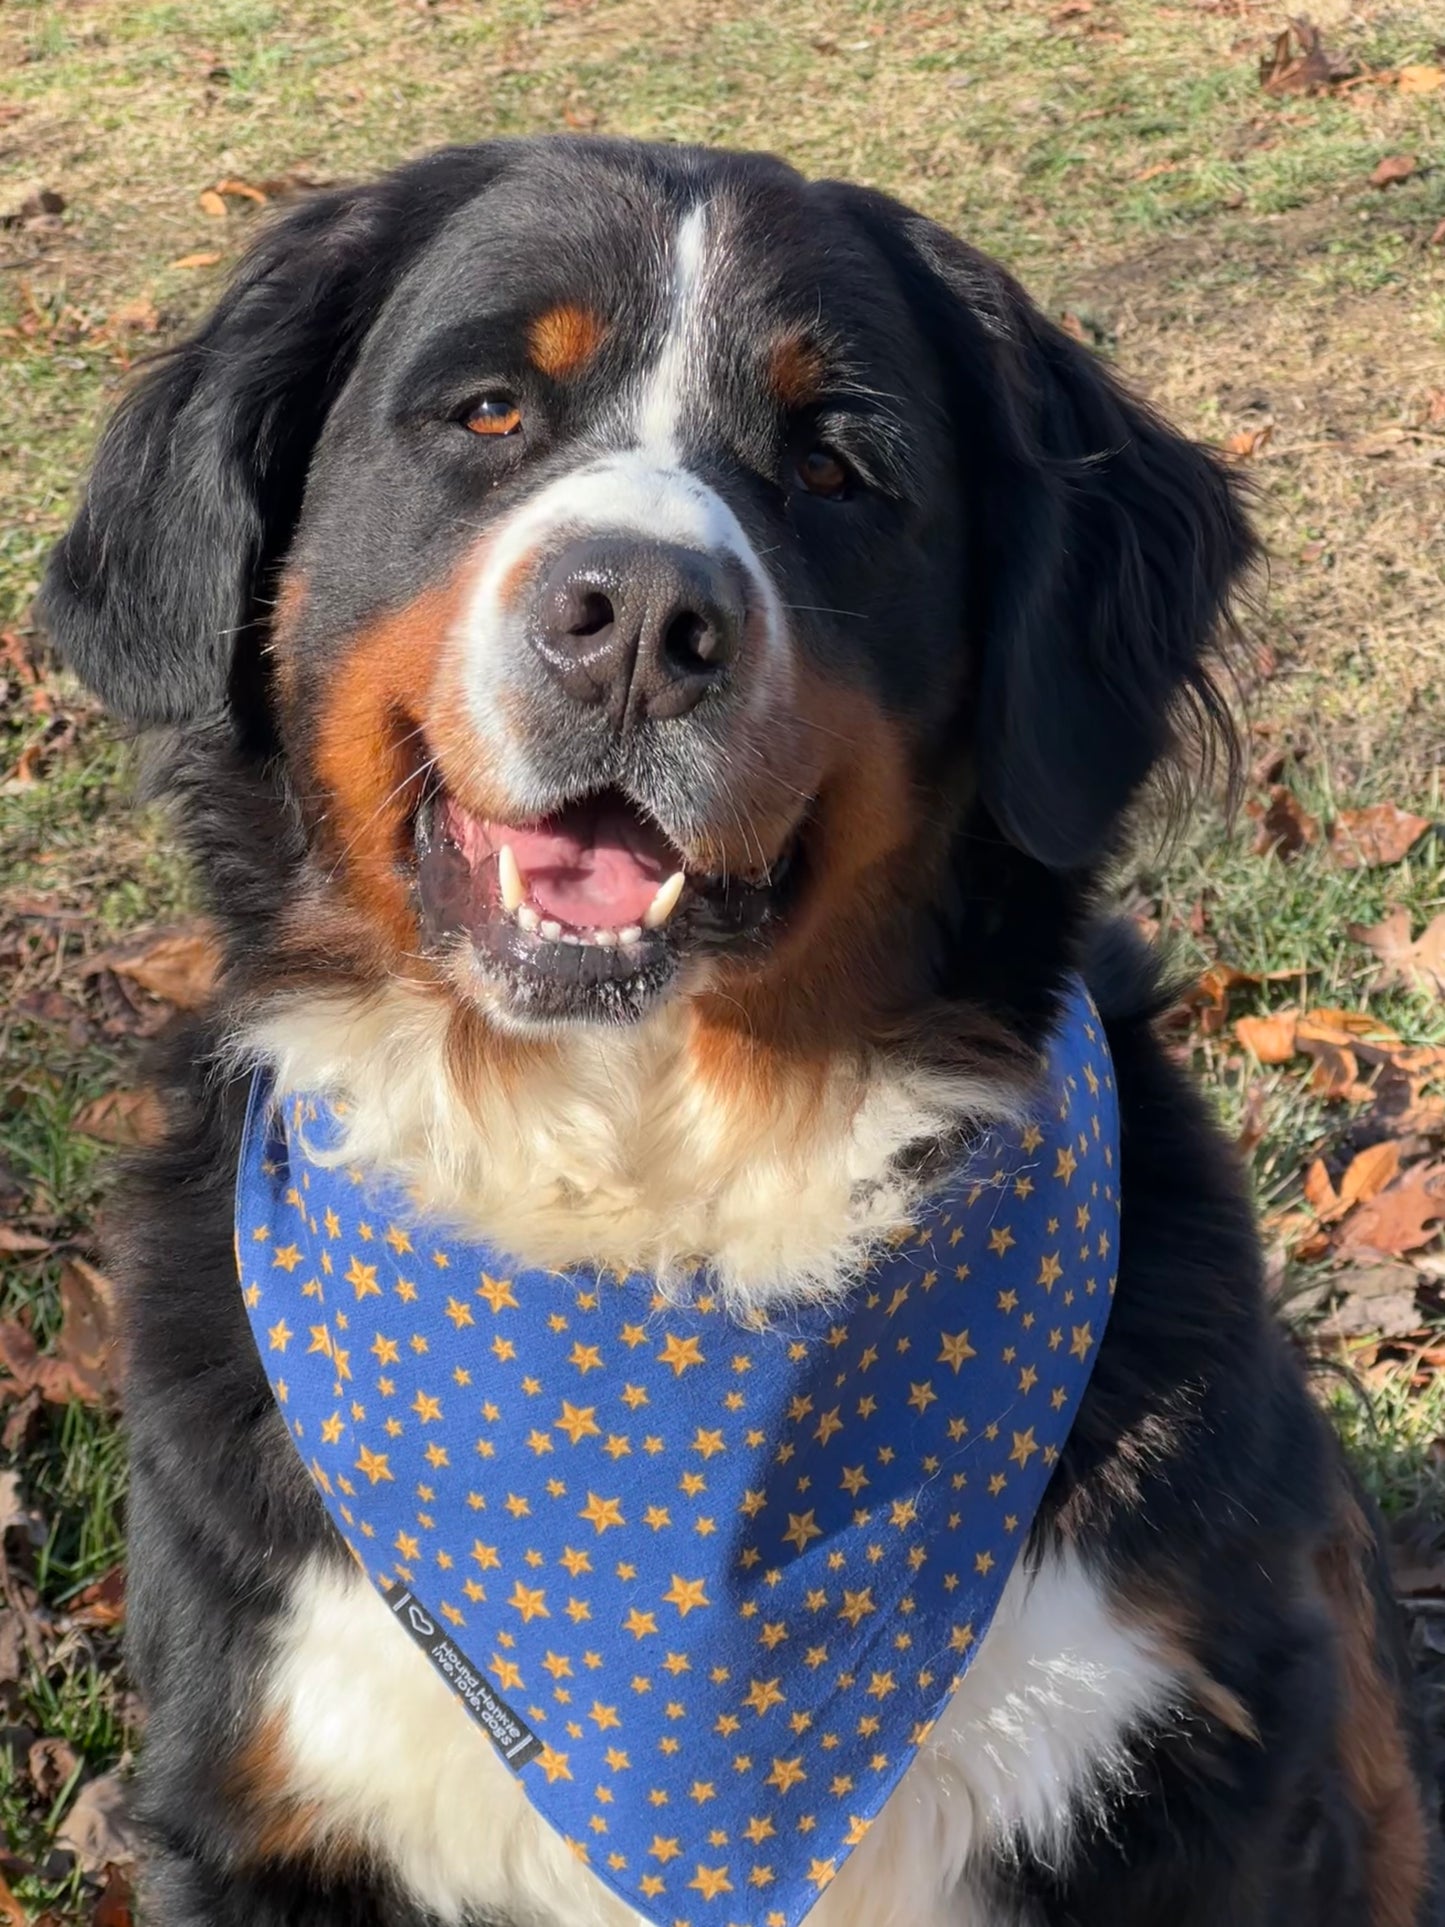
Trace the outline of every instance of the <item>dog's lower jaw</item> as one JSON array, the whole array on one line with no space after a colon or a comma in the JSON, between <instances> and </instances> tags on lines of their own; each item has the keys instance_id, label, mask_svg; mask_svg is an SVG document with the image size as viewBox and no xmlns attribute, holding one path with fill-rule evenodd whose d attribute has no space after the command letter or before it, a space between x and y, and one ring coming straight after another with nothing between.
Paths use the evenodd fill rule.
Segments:
<instances>
[{"instance_id":1,"label":"dog's lower jaw","mask_svg":"<svg viewBox=\"0 0 1445 1927\"><path fill-rule=\"evenodd\" d=\"M367 1580L347 1565L317 1558L299 1575L277 1631L257 1717L269 1739L266 1781L250 1797L313 1818L304 1850L322 1857L345 1841L357 1841L412 1899L449 1924L476 1912L560 1927L644 1927L639 1916L592 1875L528 1803L521 1785L397 1625ZM1115 1613L1099 1580L1073 1553L1049 1554L1035 1571L1021 1559L973 1665L904 1778L809 1915L809 1927L1014 1927L991 1909L975 1879L990 1856L1024 1844L1057 1864L1067 1856L1070 1826L1130 1788L1134 1743L1181 1709L1186 1685L1145 1633Z\"/></svg>"}]
</instances>

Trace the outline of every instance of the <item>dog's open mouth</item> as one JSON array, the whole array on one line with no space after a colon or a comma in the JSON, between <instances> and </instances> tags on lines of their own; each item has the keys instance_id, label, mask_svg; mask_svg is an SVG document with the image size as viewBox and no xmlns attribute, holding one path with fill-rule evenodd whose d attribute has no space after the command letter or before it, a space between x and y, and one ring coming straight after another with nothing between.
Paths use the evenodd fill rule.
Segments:
<instances>
[{"instance_id":1,"label":"dog's open mouth","mask_svg":"<svg viewBox=\"0 0 1445 1927\"><path fill-rule=\"evenodd\" d=\"M548 1020L631 1021L669 987L685 959L753 939L782 914L795 879L797 839L766 870L749 873L701 871L642 808L618 790L599 791L534 822L513 825L472 815L444 788L424 797L415 821L416 877L425 939L431 947L453 946L460 935L468 938L484 977L506 993L518 1015Z\"/></svg>"}]
</instances>

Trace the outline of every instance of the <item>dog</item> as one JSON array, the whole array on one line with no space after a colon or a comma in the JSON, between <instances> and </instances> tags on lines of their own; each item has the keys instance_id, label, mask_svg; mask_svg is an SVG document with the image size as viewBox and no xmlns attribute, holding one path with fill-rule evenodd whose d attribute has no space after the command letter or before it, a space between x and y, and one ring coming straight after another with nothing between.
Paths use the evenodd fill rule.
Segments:
<instances>
[{"instance_id":1,"label":"dog","mask_svg":"<svg viewBox=\"0 0 1445 1927\"><path fill-rule=\"evenodd\" d=\"M1156 1024L1168 1001L1153 960L1101 908L1101 880L1149 772L1228 727L1213 664L1255 547L1232 475L1154 416L991 261L894 200L753 155L567 136L441 150L368 184L316 193L267 228L197 332L149 367L104 434L80 511L48 567L41 616L67 660L146 744L224 938L224 971L211 1007L169 1039L156 1070L169 1128L128 1174L116 1262L128 1300L129 1662L149 1712L135 1799L150 1842L145 1906L154 1927L616 1927L645 1920L859 1927L1419 1927L1445 1918L1433 1801L1375 1525L1268 1309L1244 1178ZM826 1859L797 1842L862 1795L821 1785L818 1729L766 1708L807 1686L802 1629L767 1616L745 1706L773 1806L683 1854L714 1787L711 1729L687 1713L653 1793L578 1781L590 1725L644 1716L590 1698L550 1553L507 1599L484 1571L404 1588L426 1557L364 1540L372 1500L417 1501L348 1430L392 1382L360 1363L367 1330L423 1237L488 1253L589 1308L640 1274L654 1321L707 1314L732 1348L837 1319L984 1143L1024 1146L981 1205L992 1253L1033 1205L1028 1108L1064 1032L1092 1053L1064 1081L1093 1114L1076 1147L1094 1181L1039 1226L1109 1281L1057 1325L1086 1370L1013 1545L937 1714L872 1755L880 1789ZM608 1375L533 1425L535 1464L564 1490L577 1567L612 1586L606 1530L642 1504L647 1422L600 1424ZM927 1271L909 1303L923 1363L853 1491L912 1445L999 1317L1048 1363L1056 1299L1045 1254L1034 1313L985 1302L979 1279ZM896 1606L866 1622L876 1705L913 1680L902 1529L955 1465L944 1435L917 1487L838 1519ZM448 1298L447 1397L476 1414L514 1284L486 1264ZM669 1420L708 1439L685 1344L636 1324ZM702 1637L665 1663L641 1615L636 1706L709 1691ZM338 1492L289 1398L316 1369L335 1382ZM245 1215L281 1155L318 1259ZM325 1188L358 1211L355 1292L320 1274ZM729 1574L659 1552L681 1640ZM1028 1364L1007 1391L1004 1480L1038 1472ZM766 1582L785 1586L831 1543L802 1496ZM310 1355L262 1293L332 1290ZM825 1568L807 1596L845 1643L875 1588L833 1594ZM586 1490L552 1425L616 1461L613 1487ZM469 1503L503 1533L506 1480L481 1459ZM367 1219L377 1185L413 1215L385 1251ZM507 1625L562 1647L525 1681ZM590 1841L556 1821L551 1797L598 1804ZM389 1419L399 1451L427 1433L424 1403ZM279 1153L255 1136L267 1106L292 1132ZM867 1352L836 1375L850 1422ZM561 1343L554 1314L507 1369ZM716 1468L702 1443L682 1490L701 1493ZM947 1255L965 1207L923 1232ZM1071 1137L1039 1179L1073 1183ZM497 1448L525 1473L520 1418ZM804 1857L784 1905L771 1883Z\"/></svg>"}]
</instances>

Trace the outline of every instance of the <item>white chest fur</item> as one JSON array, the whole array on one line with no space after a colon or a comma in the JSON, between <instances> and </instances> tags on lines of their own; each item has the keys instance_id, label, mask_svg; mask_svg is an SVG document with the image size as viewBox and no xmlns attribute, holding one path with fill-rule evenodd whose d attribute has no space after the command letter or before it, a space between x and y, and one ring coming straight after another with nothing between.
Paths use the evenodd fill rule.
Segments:
<instances>
[{"instance_id":1,"label":"white chest fur","mask_svg":"<svg viewBox=\"0 0 1445 1927\"><path fill-rule=\"evenodd\" d=\"M1015 1570L988 1636L954 1699L885 1808L809 1917L809 1927L1006 1927L973 1893L969 1870L988 1847L1024 1838L1058 1864L1076 1818L1129 1784L1131 1739L1179 1704L1179 1679L1143 1636L1111 1613L1101 1584L1068 1554L1031 1575ZM325 1826L365 1843L415 1898L448 1922L472 1909L565 1927L643 1927L640 1918L585 1869L525 1799L521 1787L361 1576L319 1561L299 1579L263 1690L268 1710L281 1719L289 1793L321 1810Z\"/></svg>"}]
</instances>

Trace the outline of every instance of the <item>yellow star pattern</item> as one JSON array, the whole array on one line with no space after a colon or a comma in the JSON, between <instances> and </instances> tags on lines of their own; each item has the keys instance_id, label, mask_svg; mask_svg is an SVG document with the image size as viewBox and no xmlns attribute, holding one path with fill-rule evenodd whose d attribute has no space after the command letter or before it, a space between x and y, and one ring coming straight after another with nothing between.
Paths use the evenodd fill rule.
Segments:
<instances>
[{"instance_id":1,"label":"yellow star pattern","mask_svg":"<svg viewBox=\"0 0 1445 1927\"><path fill-rule=\"evenodd\" d=\"M291 1098L249 1128L237 1202L238 1286L292 1438L342 1536L436 1666L520 1773L524 1789L577 1855L644 1916L673 1927L796 1927L862 1838L979 1648L1062 1449L1107 1324L1119 1235L1114 1078L1097 1019L1078 993L1053 1046L1032 1123L983 1135L913 1224L901 1226L842 1302L741 1324L708 1280L688 1295L627 1274L528 1270L417 1221L404 1194L377 1178L305 1155L342 1125L322 1098Z\"/></svg>"}]
</instances>

